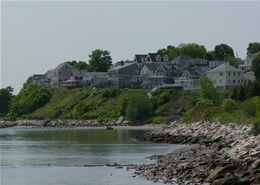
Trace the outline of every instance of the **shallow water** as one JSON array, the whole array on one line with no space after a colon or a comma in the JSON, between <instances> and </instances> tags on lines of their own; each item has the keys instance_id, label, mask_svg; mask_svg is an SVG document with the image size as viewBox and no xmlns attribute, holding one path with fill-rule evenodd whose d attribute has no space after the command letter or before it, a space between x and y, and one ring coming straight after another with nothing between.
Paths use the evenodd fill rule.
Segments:
<instances>
[{"instance_id":1,"label":"shallow water","mask_svg":"<svg viewBox=\"0 0 260 185\"><path fill-rule=\"evenodd\" d=\"M148 159L146 157L157 154L165 154L181 147L181 145L158 144L148 143L142 143L132 140L138 135L148 131L140 130L124 130L86 129L20 129L11 128L0 130L1 168L1 184L6 185L24 185L32 184L36 185L55 184L77 185L86 184L126 185L135 184L155 184L151 181L149 181L139 178L135 178L131 177L134 170L127 171L125 168L121 169L116 169L113 167L106 167L105 164L113 164L115 163L123 165L132 164L147 164L155 162ZM98 167L84 167L84 165L101 165Z\"/></svg>"}]
</instances>

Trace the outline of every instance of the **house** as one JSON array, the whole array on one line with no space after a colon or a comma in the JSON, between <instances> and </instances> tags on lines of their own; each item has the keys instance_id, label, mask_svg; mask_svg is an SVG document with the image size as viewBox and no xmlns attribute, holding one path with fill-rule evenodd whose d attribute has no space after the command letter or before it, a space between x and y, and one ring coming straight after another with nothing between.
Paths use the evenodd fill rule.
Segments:
<instances>
[{"instance_id":1,"label":"house","mask_svg":"<svg viewBox=\"0 0 260 185\"><path fill-rule=\"evenodd\" d=\"M148 53L148 54L145 59L145 62L148 63L160 63L160 64L162 63L167 64L170 60L169 61L169 56L166 54L152 53Z\"/></svg>"},{"instance_id":2,"label":"house","mask_svg":"<svg viewBox=\"0 0 260 185\"><path fill-rule=\"evenodd\" d=\"M135 54L134 59L133 58L134 63L136 63L140 68L144 65L143 64L146 60L147 54Z\"/></svg>"},{"instance_id":3,"label":"house","mask_svg":"<svg viewBox=\"0 0 260 185\"><path fill-rule=\"evenodd\" d=\"M199 73L203 75L204 74L212 68L209 67L209 63L208 61L204 59L197 58L195 59L191 59L187 61L187 63L189 66L188 68L198 72Z\"/></svg>"},{"instance_id":4,"label":"house","mask_svg":"<svg viewBox=\"0 0 260 185\"><path fill-rule=\"evenodd\" d=\"M225 61L208 61L209 67L211 69L212 69L224 63L228 63L229 65L229 62Z\"/></svg>"},{"instance_id":5,"label":"house","mask_svg":"<svg viewBox=\"0 0 260 185\"><path fill-rule=\"evenodd\" d=\"M75 70L76 69L75 67L70 65L65 62L60 64L57 67L50 72L48 73L52 75L50 76L49 77L50 85L53 87L60 87L62 83L70 78L70 74L71 70Z\"/></svg>"},{"instance_id":6,"label":"house","mask_svg":"<svg viewBox=\"0 0 260 185\"><path fill-rule=\"evenodd\" d=\"M117 66L108 70L108 79L111 83L111 85L112 85L119 88L126 87L131 87L131 78L140 74L140 68L138 64L134 62L135 63L125 63L127 64L121 63L121 65L119 66Z\"/></svg>"},{"instance_id":7,"label":"house","mask_svg":"<svg viewBox=\"0 0 260 185\"><path fill-rule=\"evenodd\" d=\"M47 82L45 76L45 74L33 74L33 83L37 85L42 85L47 86L48 83Z\"/></svg>"},{"instance_id":8,"label":"house","mask_svg":"<svg viewBox=\"0 0 260 185\"><path fill-rule=\"evenodd\" d=\"M244 76L247 82L250 80L250 81L254 81L255 79L255 73L251 71L244 73Z\"/></svg>"},{"instance_id":9,"label":"house","mask_svg":"<svg viewBox=\"0 0 260 185\"><path fill-rule=\"evenodd\" d=\"M62 81L64 82L60 85L66 89L83 88L83 77L87 71L88 70L83 70L73 69L70 71L69 78L69 79L65 81Z\"/></svg>"},{"instance_id":10,"label":"house","mask_svg":"<svg viewBox=\"0 0 260 185\"><path fill-rule=\"evenodd\" d=\"M245 79L243 75L244 75L244 71L236 68L226 63L224 63L211 70L206 73L208 78L212 79L214 81L214 85L218 87L219 90L227 90L231 89L232 86L238 86L245 83Z\"/></svg>"},{"instance_id":11,"label":"house","mask_svg":"<svg viewBox=\"0 0 260 185\"><path fill-rule=\"evenodd\" d=\"M182 86L184 90L193 90L198 89L200 88L199 83L199 78L203 75L199 73L196 71L192 70L188 69L190 70L185 70L183 74L179 78L175 80L175 84L178 86Z\"/></svg>"},{"instance_id":12,"label":"house","mask_svg":"<svg viewBox=\"0 0 260 185\"><path fill-rule=\"evenodd\" d=\"M84 89L96 87L110 87L110 82L108 81L108 77L107 72L98 72L92 71L94 72L86 72L83 78L83 87Z\"/></svg>"},{"instance_id":13,"label":"house","mask_svg":"<svg viewBox=\"0 0 260 185\"><path fill-rule=\"evenodd\" d=\"M141 84L141 88L150 89L163 84L172 84L173 82L173 74L169 66L163 64L157 65L159 64L146 63L141 70L142 75L143 74L147 74L148 75L143 78L143 83ZM152 72L148 73L142 73L142 70L145 70L148 69Z\"/></svg>"},{"instance_id":14,"label":"house","mask_svg":"<svg viewBox=\"0 0 260 185\"><path fill-rule=\"evenodd\" d=\"M260 54L260 51L254 54L248 53L247 56L244 61L244 64L242 64L238 66L238 69L246 71L246 70L250 70L252 66L252 62L257 55Z\"/></svg>"},{"instance_id":15,"label":"house","mask_svg":"<svg viewBox=\"0 0 260 185\"><path fill-rule=\"evenodd\" d=\"M188 61L192 59L194 59L188 55L184 54L182 54L170 61L170 63L172 66L173 67L177 69L177 70L181 70L185 67L188 67L190 63Z\"/></svg>"},{"instance_id":16,"label":"house","mask_svg":"<svg viewBox=\"0 0 260 185\"><path fill-rule=\"evenodd\" d=\"M140 70L140 74L143 75L147 74L154 75L156 70L157 70L160 65L161 64L153 63L147 63L143 64L143 65Z\"/></svg>"}]
</instances>

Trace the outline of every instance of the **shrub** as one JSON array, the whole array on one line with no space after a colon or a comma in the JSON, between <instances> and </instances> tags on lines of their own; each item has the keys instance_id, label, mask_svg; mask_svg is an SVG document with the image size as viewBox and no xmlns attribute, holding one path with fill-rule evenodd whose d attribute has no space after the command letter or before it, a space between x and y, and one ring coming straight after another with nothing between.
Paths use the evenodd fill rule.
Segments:
<instances>
[{"instance_id":1,"label":"shrub","mask_svg":"<svg viewBox=\"0 0 260 185\"><path fill-rule=\"evenodd\" d=\"M223 105L221 105L224 111L229 113L233 112L236 108L236 101L230 98L226 99L225 99L222 104Z\"/></svg>"},{"instance_id":2,"label":"shrub","mask_svg":"<svg viewBox=\"0 0 260 185\"><path fill-rule=\"evenodd\" d=\"M249 117L254 117L256 114L256 106L253 102L252 100L245 100L247 101L243 102L242 107L242 109L244 116Z\"/></svg>"},{"instance_id":3,"label":"shrub","mask_svg":"<svg viewBox=\"0 0 260 185\"><path fill-rule=\"evenodd\" d=\"M260 121L255 122L253 123L253 127L250 133L254 135L259 135L260 133Z\"/></svg>"}]
</instances>

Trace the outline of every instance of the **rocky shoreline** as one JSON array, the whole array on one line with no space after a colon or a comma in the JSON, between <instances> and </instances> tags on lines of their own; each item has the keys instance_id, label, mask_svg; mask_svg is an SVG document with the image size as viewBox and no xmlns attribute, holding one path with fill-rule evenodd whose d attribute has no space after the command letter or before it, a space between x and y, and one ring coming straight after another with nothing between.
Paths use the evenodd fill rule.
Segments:
<instances>
[{"instance_id":1,"label":"rocky shoreline","mask_svg":"<svg viewBox=\"0 0 260 185\"><path fill-rule=\"evenodd\" d=\"M101 127L121 126L126 126L130 125L132 126L137 125L130 121L125 121L127 120L120 122L120 123L116 121L102 122L98 122L95 120L57 120L45 119L43 120L27 120L9 121L1 120L0 123L0 128L17 127L37 128L74 128L79 127L77 128L84 127Z\"/></svg>"},{"instance_id":2,"label":"rocky shoreline","mask_svg":"<svg viewBox=\"0 0 260 185\"><path fill-rule=\"evenodd\" d=\"M140 165L136 167L134 177L140 177L157 182L173 184L189 184L226 185L260 185L260 135L256 136L249 135L251 128L250 126L230 124L231 125L223 125L216 123L205 123L183 124L172 123L172 124L160 130L149 132L135 138L139 141L148 142L180 144L186 144L186 147L185 147L166 155L151 156L150 159L156 159L157 163L149 165Z\"/></svg>"}]
</instances>

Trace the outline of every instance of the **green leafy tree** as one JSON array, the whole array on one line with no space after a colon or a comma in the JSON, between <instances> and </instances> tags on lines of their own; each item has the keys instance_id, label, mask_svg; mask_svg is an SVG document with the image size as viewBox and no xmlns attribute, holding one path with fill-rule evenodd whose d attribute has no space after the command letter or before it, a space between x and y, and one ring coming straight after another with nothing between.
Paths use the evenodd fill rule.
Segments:
<instances>
[{"instance_id":1,"label":"green leafy tree","mask_svg":"<svg viewBox=\"0 0 260 185\"><path fill-rule=\"evenodd\" d=\"M199 45L195 43L191 43L187 44L180 44L179 46L181 55L182 54L186 54L194 58L205 58L205 56L207 52L206 48L202 45Z\"/></svg>"},{"instance_id":2,"label":"green leafy tree","mask_svg":"<svg viewBox=\"0 0 260 185\"><path fill-rule=\"evenodd\" d=\"M5 88L1 88L0 91L0 115L6 115L8 113L10 104L12 99L12 96L13 88L9 86Z\"/></svg>"},{"instance_id":3,"label":"green leafy tree","mask_svg":"<svg viewBox=\"0 0 260 185\"><path fill-rule=\"evenodd\" d=\"M214 49L214 55L216 60L223 60L227 57L229 56L233 56L234 58L234 53L233 49L228 45L223 43L222 44L216 45Z\"/></svg>"},{"instance_id":4,"label":"green leafy tree","mask_svg":"<svg viewBox=\"0 0 260 185\"><path fill-rule=\"evenodd\" d=\"M182 43L177 47L170 45L166 47L168 48L163 48L158 50L157 53L166 54L168 54L171 60L177 57L182 54L185 54L190 56L194 58L205 58L206 52L207 54L206 48L202 45L201 45L194 43L190 43L186 44Z\"/></svg>"},{"instance_id":5,"label":"green leafy tree","mask_svg":"<svg viewBox=\"0 0 260 185\"><path fill-rule=\"evenodd\" d=\"M17 119L21 115L30 113L43 106L48 102L50 101L51 95L50 89L46 88L46 87L34 85L29 85L31 86L26 86L26 88L23 88L23 90L19 92L19 94L13 98L11 103L10 106L9 113L8 111L7 117L13 120Z\"/></svg>"},{"instance_id":6,"label":"green leafy tree","mask_svg":"<svg viewBox=\"0 0 260 185\"><path fill-rule=\"evenodd\" d=\"M78 61L72 60L74 61L69 62L71 61L67 61L68 64L75 67L80 70L88 70L89 68L89 66L86 62L82 61L76 62Z\"/></svg>"},{"instance_id":7,"label":"green leafy tree","mask_svg":"<svg viewBox=\"0 0 260 185\"><path fill-rule=\"evenodd\" d=\"M217 87L214 87L214 83L210 78L206 77L201 77L199 82L201 86L200 91L202 99L213 101L212 102L214 106L220 105L221 101L221 94Z\"/></svg>"},{"instance_id":8,"label":"green leafy tree","mask_svg":"<svg viewBox=\"0 0 260 185\"><path fill-rule=\"evenodd\" d=\"M259 50L260 52L260 43L256 42L252 42L254 43L249 43L249 45L247 49L248 52L253 54L258 52Z\"/></svg>"},{"instance_id":9,"label":"green leafy tree","mask_svg":"<svg viewBox=\"0 0 260 185\"><path fill-rule=\"evenodd\" d=\"M233 66L237 66L237 59L233 56L227 55L229 56L226 56L224 60L229 62L229 64Z\"/></svg>"},{"instance_id":10,"label":"green leafy tree","mask_svg":"<svg viewBox=\"0 0 260 185\"><path fill-rule=\"evenodd\" d=\"M242 85L240 85L237 92L237 99L238 101L242 101L246 100L246 91L244 86Z\"/></svg>"},{"instance_id":11,"label":"green leafy tree","mask_svg":"<svg viewBox=\"0 0 260 185\"><path fill-rule=\"evenodd\" d=\"M144 116L149 114L150 106L149 100L147 96L132 96L128 101L126 107L126 111L125 111L127 120L128 119L133 119L135 120L144 118Z\"/></svg>"},{"instance_id":12,"label":"green leafy tree","mask_svg":"<svg viewBox=\"0 0 260 185\"><path fill-rule=\"evenodd\" d=\"M213 61L215 57L214 56L214 51L207 51L204 58L205 59L209 61Z\"/></svg>"},{"instance_id":13,"label":"green leafy tree","mask_svg":"<svg viewBox=\"0 0 260 185\"><path fill-rule=\"evenodd\" d=\"M260 80L260 52L254 59L252 62L252 70L255 74L255 78L258 80Z\"/></svg>"},{"instance_id":14,"label":"green leafy tree","mask_svg":"<svg viewBox=\"0 0 260 185\"><path fill-rule=\"evenodd\" d=\"M112 59L110 55L110 52L106 50L102 50L98 49L93 51L92 52L89 56L90 57L89 64L90 65L89 68L90 71L105 72L109 69L112 64Z\"/></svg>"},{"instance_id":15,"label":"green leafy tree","mask_svg":"<svg viewBox=\"0 0 260 185\"><path fill-rule=\"evenodd\" d=\"M238 86L233 86L230 90L229 92L230 96L231 99L236 100L237 100L238 88Z\"/></svg>"}]
</instances>

